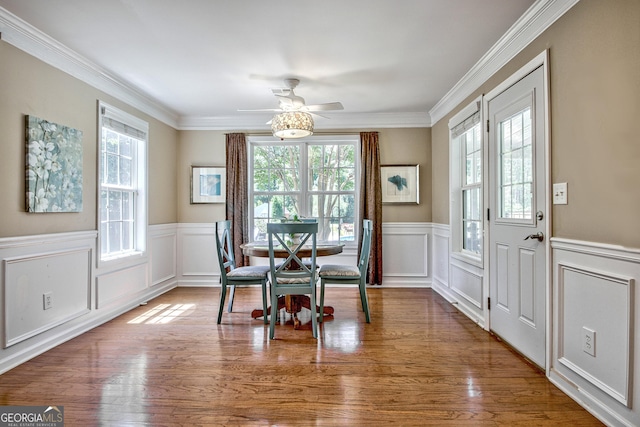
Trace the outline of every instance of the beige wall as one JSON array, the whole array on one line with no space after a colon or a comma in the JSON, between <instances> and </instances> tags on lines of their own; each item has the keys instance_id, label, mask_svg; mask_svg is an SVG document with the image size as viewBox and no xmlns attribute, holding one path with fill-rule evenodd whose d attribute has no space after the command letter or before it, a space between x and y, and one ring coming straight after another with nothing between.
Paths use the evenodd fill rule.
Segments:
<instances>
[{"instance_id":1,"label":"beige wall","mask_svg":"<svg viewBox=\"0 0 640 427\"><path fill-rule=\"evenodd\" d=\"M221 131L178 131L146 115L4 42L0 42L0 178L3 182L0 186L0 237L91 230L96 230L97 140L97 100L104 101L148 121L150 125L149 158L149 224L210 222L225 218L224 204L190 204L190 169L192 165L225 165L225 133ZM83 130L83 211L79 213L62 213L30 214L25 211L24 159L25 155L24 126L24 115L31 115ZM431 131L427 128L405 129L371 129L380 132L381 164L420 164L420 205L384 205L382 219L386 222L431 222Z\"/></svg>"},{"instance_id":2,"label":"beige wall","mask_svg":"<svg viewBox=\"0 0 640 427\"><path fill-rule=\"evenodd\" d=\"M383 205L383 222L431 222L431 133L429 128L409 128L407 129L373 129L379 132L381 164L420 164L420 205ZM179 223L199 223L219 220L225 218L225 208L223 204L190 204L190 169L192 165L203 166L223 166L225 162L225 133L220 131L180 131L180 138L178 164L178 198L179 202L178 213ZM318 136L323 132L317 132Z\"/></svg>"},{"instance_id":3,"label":"beige wall","mask_svg":"<svg viewBox=\"0 0 640 427\"><path fill-rule=\"evenodd\" d=\"M96 201L97 173L97 101L102 100L148 121L150 126L149 187L149 219L151 224L176 222L176 171L177 131L78 80L48 65L4 42L0 42L0 201L0 237L92 230L97 229ZM25 213L25 115L32 115L83 131L83 210L79 213Z\"/></svg>"},{"instance_id":4,"label":"beige wall","mask_svg":"<svg viewBox=\"0 0 640 427\"><path fill-rule=\"evenodd\" d=\"M177 183L178 187L178 222L185 223L209 223L225 219L225 204L221 203L209 204L190 204L191 166L225 166L226 157L225 150L225 131L181 131L179 136L178 173Z\"/></svg>"},{"instance_id":5,"label":"beige wall","mask_svg":"<svg viewBox=\"0 0 640 427\"><path fill-rule=\"evenodd\" d=\"M640 111L640 3L636 0L618 0L605 2L598 0L582 0L562 17L456 109L434 125L432 134L434 171L433 184L434 222L448 223L448 190L443 192L438 183L448 183L448 135L447 124L450 117L481 93L486 93L545 49L549 49L550 59L551 137L552 182L568 182L568 205L553 205L553 236L640 248L640 222L638 215L640 208L640 146L636 125Z\"/></svg>"},{"instance_id":6,"label":"beige wall","mask_svg":"<svg viewBox=\"0 0 640 427\"><path fill-rule=\"evenodd\" d=\"M381 164L416 164L420 165L419 172L420 203L416 205L383 205L383 222L430 222L432 218L432 175L431 128L403 128L401 129L379 129L380 159Z\"/></svg>"},{"instance_id":7,"label":"beige wall","mask_svg":"<svg viewBox=\"0 0 640 427\"><path fill-rule=\"evenodd\" d=\"M178 189L177 185L178 169L177 161L178 155L178 144L179 132L172 128L150 119L149 152L149 225L174 223L178 221Z\"/></svg>"}]
</instances>

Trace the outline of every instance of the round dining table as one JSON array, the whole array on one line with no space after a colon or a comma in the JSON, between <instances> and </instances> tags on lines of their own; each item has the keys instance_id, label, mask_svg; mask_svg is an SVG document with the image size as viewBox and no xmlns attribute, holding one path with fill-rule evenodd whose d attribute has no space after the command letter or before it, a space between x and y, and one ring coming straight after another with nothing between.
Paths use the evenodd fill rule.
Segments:
<instances>
[{"instance_id":1,"label":"round dining table","mask_svg":"<svg viewBox=\"0 0 640 427\"><path fill-rule=\"evenodd\" d=\"M241 245L244 256L264 257L269 259L269 248L267 243L263 242L254 242ZM316 244L316 255L317 257L334 255L342 253L344 244L340 243L334 244ZM279 258L284 258L288 257L288 252L284 248L276 246L274 249L274 257ZM312 250L311 246L303 246L298 252L298 256L306 258L311 257Z\"/></svg>"},{"instance_id":2,"label":"round dining table","mask_svg":"<svg viewBox=\"0 0 640 427\"><path fill-rule=\"evenodd\" d=\"M296 314L303 308L311 309L310 299L308 295L286 295L278 297L278 310L285 308L287 312L292 315L294 329L298 329L301 326ZM253 242L241 245L244 256L270 258L268 242ZM336 255L342 253L344 243L324 243L316 245L316 257ZM303 246L298 252L299 258L311 258L312 250L311 246ZM289 254L285 248L274 247L274 258L287 258ZM334 312L334 307L324 305L322 316L331 316ZM254 309L250 315L255 319L264 316L263 309ZM271 314L272 308L268 306L267 315ZM316 312L319 312L319 306L316 306Z\"/></svg>"}]
</instances>

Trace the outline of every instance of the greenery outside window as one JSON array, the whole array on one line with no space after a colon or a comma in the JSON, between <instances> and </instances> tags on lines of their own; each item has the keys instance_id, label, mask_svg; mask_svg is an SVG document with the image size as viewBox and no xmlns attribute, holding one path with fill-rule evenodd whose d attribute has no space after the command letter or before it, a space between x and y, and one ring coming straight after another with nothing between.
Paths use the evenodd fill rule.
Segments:
<instances>
[{"instance_id":1,"label":"greenery outside window","mask_svg":"<svg viewBox=\"0 0 640 427\"><path fill-rule=\"evenodd\" d=\"M314 218L318 220L319 228L318 237L319 241L340 241L348 245L356 244L358 229L355 225L358 217L359 147L359 138L355 136L344 136L320 137L316 136L294 141L275 141L271 139L249 138L249 204L251 214L249 228L254 241L266 240L266 224L286 218Z\"/></svg>"}]
</instances>

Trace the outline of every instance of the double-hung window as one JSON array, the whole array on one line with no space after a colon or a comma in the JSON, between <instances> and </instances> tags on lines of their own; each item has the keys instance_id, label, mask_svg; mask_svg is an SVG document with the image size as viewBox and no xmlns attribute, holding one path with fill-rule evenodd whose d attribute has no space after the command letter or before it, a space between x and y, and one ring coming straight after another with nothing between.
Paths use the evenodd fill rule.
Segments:
<instances>
[{"instance_id":1,"label":"double-hung window","mask_svg":"<svg viewBox=\"0 0 640 427\"><path fill-rule=\"evenodd\" d=\"M257 241L266 240L266 226L268 222L280 221L284 218L291 219L315 218L319 224L318 241L341 241L349 245L357 243L358 228L355 224L358 218L359 148L359 138L355 136L340 136L322 137L315 136L297 140L275 141L271 138L250 137L248 141L250 162L249 173L249 204L251 214L249 224L251 235Z\"/></svg>"},{"instance_id":2,"label":"double-hung window","mask_svg":"<svg viewBox=\"0 0 640 427\"><path fill-rule=\"evenodd\" d=\"M129 114L101 102L99 108L100 113L99 188L99 239L101 260L115 259L142 253L146 250L147 207L146 187L147 177L147 145L148 127L147 123Z\"/></svg>"},{"instance_id":3,"label":"double-hung window","mask_svg":"<svg viewBox=\"0 0 640 427\"><path fill-rule=\"evenodd\" d=\"M451 214L452 240L452 251L479 260L482 254L483 236L482 205L483 194L482 187L483 161L481 120L480 119L480 102L478 101L464 109L450 120L451 160L450 176L452 205Z\"/></svg>"},{"instance_id":4,"label":"double-hung window","mask_svg":"<svg viewBox=\"0 0 640 427\"><path fill-rule=\"evenodd\" d=\"M482 227L481 218L482 194L481 190L482 178L482 154L481 145L480 124L476 123L471 129L465 131L459 138L462 154L462 176L461 195L463 208L462 209L462 249L475 254L480 254L481 250L481 233Z\"/></svg>"}]
</instances>

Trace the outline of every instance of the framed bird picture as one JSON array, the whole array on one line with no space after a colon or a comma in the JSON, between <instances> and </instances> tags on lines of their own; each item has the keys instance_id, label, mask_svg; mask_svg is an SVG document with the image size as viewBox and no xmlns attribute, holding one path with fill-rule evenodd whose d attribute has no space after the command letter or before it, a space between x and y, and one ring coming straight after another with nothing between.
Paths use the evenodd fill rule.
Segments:
<instances>
[{"instance_id":1,"label":"framed bird picture","mask_svg":"<svg viewBox=\"0 0 640 427\"><path fill-rule=\"evenodd\" d=\"M381 165L382 204L419 204L419 165Z\"/></svg>"}]
</instances>

